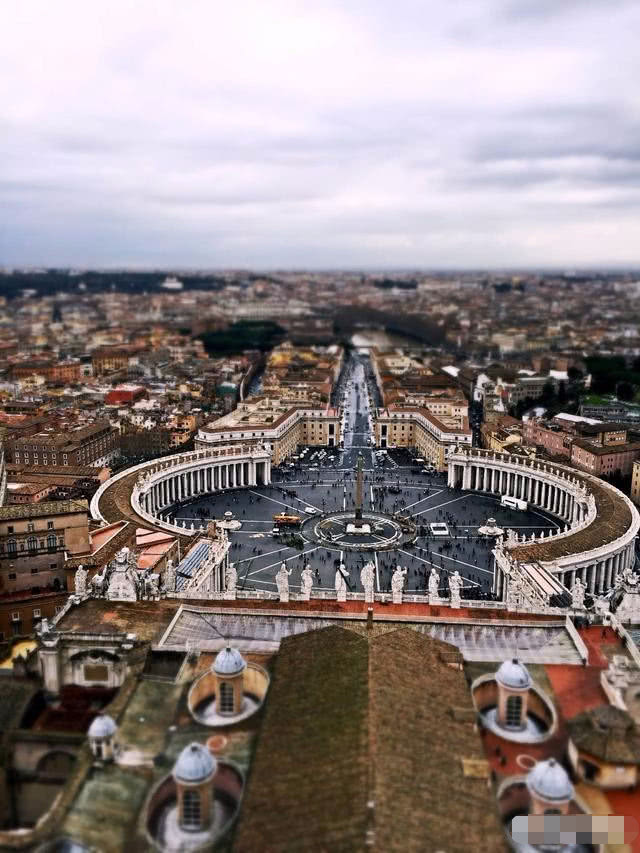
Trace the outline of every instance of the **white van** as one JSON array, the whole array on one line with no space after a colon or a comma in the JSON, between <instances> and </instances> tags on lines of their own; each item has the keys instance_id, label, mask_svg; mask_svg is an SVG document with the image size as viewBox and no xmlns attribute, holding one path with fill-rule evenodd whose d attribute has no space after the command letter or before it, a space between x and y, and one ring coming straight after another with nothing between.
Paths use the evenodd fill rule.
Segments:
<instances>
[{"instance_id":1,"label":"white van","mask_svg":"<svg viewBox=\"0 0 640 853\"><path fill-rule=\"evenodd\" d=\"M505 507L513 509L522 511L527 510L528 502L516 498L504 495L501 498L501 505Z\"/></svg>"}]
</instances>

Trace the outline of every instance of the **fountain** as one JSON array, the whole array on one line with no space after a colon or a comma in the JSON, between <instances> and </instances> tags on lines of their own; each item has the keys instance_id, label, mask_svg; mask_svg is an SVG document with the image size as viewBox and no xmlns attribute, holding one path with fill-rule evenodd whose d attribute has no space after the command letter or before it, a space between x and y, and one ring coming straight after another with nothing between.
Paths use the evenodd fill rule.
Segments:
<instances>
[{"instance_id":1,"label":"fountain","mask_svg":"<svg viewBox=\"0 0 640 853\"><path fill-rule=\"evenodd\" d=\"M478 528L478 533L487 537L492 536L496 537L503 536L504 530L496 526L496 519L490 517L484 526Z\"/></svg>"}]
</instances>

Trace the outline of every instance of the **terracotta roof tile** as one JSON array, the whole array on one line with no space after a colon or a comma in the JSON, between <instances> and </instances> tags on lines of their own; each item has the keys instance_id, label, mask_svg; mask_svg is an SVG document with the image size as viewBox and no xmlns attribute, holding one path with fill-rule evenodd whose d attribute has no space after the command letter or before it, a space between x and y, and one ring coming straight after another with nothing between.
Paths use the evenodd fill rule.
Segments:
<instances>
[{"instance_id":1,"label":"terracotta roof tile","mask_svg":"<svg viewBox=\"0 0 640 853\"><path fill-rule=\"evenodd\" d=\"M235 851L358 850L449 851L496 851L507 850L492 792L485 781L464 773L462 759L481 759L485 756L473 724L451 710L472 705L463 671L446 666L441 655L452 647L407 628L371 633L332 627L282 640L233 846ZM459 808L464 803L465 821L459 821Z\"/></svg>"}]
</instances>

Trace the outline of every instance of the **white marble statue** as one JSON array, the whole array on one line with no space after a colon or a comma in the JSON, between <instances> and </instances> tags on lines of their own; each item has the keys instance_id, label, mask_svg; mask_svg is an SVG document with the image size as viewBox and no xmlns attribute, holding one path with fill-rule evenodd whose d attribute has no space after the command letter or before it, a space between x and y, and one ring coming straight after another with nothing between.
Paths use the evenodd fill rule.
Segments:
<instances>
[{"instance_id":1,"label":"white marble statue","mask_svg":"<svg viewBox=\"0 0 640 853\"><path fill-rule=\"evenodd\" d=\"M627 567L618 579L616 586L619 593L621 592L622 596L616 607L615 614L618 620L623 623L625 622L640 623L640 577L631 567Z\"/></svg>"},{"instance_id":2,"label":"white marble statue","mask_svg":"<svg viewBox=\"0 0 640 853\"><path fill-rule=\"evenodd\" d=\"M311 596L311 592L313 585L313 574L309 564L307 562L301 574L301 594L304 600L309 600Z\"/></svg>"},{"instance_id":3,"label":"white marble statue","mask_svg":"<svg viewBox=\"0 0 640 853\"><path fill-rule=\"evenodd\" d=\"M402 603L402 596L405 580L408 570L404 569L397 565L391 580L392 600L393 603Z\"/></svg>"},{"instance_id":4,"label":"white marble statue","mask_svg":"<svg viewBox=\"0 0 640 853\"><path fill-rule=\"evenodd\" d=\"M106 593L107 599L111 601L120 601L133 602L137 601L140 583L137 571L136 560L131 553L129 548L124 547L117 553L115 558L108 566L109 578Z\"/></svg>"},{"instance_id":5,"label":"white marble statue","mask_svg":"<svg viewBox=\"0 0 640 853\"><path fill-rule=\"evenodd\" d=\"M372 603L374 599L375 566L370 560L361 568L360 579L364 590L365 598L365 602Z\"/></svg>"},{"instance_id":6,"label":"white marble statue","mask_svg":"<svg viewBox=\"0 0 640 853\"><path fill-rule=\"evenodd\" d=\"M518 543L517 533L512 529L508 529L506 532L506 542L507 546L512 546Z\"/></svg>"},{"instance_id":7,"label":"white marble statue","mask_svg":"<svg viewBox=\"0 0 640 853\"><path fill-rule=\"evenodd\" d=\"M87 577L88 574L81 563L77 569L74 576L74 581L75 593L83 597L86 593Z\"/></svg>"},{"instance_id":8,"label":"white marble statue","mask_svg":"<svg viewBox=\"0 0 640 853\"><path fill-rule=\"evenodd\" d=\"M152 600L157 600L159 597L159 575L156 573L151 573L145 579L145 593L146 597Z\"/></svg>"},{"instance_id":9,"label":"white marble statue","mask_svg":"<svg viewBox=\"0 0 640 853\"><path fill-rule=\"evenodd\" d=\"M171 592L175 592L176 578L176 570L172 559L168 559L165 570L165 579L164 577L165 587L166 591Z\"/></svg>"},{"instance_id":10,"label":"white marble statue","mask_svg":"<svg viewBox=\"0 0 640 853\"><path fill-rule=\"evenodd\" d=\"M345 577L349 575L343 563L341 563L335 574L335 587L337 594L337 600L342 602L346 601L347 587Z\"/></svg>"},{"instance_id":11,"label":"white marble statue","mask_svg":"<svg viewBox=\"0 0 640 853\"><path fill-rule=\"evenodd\" d=\"M452 608L460 608L461 604L461 590L463 583L463 581L457 569L453 574L449 576L448 582L450 591L450 604Z\"/></svg>"},{"instance_id":12,"label":"white marble statue","mask_svg":"<svg viewBox=\"0 0 640 853\"><path fill-rule=\"evenodd\" d=\"M578 609L584 609L584 601L586 588L585 585L579 577L577 577L574 582L570 590L572 598L572 607Z\"/></svg>"},{"instance_id":13,"label":"white marble statue","mask_svg":"<svg viewBox=\"0 0 640 853\"><path fill-rule=\"evenodd\" d=\"M285 602L289 602L289 577L292 573L292 569L287 569L285 562L282 562L279 570L276 575L275 579L280 601Z\"/></svg>"},{"instance_id":14,"label":"white marble statue","mask_svg":"<svg viewBox=\"0 0 640 853\"><path fill-rule=\"evenodd\" d=\"M428 581L428 587L429 601L436 600L439 598L439 592L440 576L435 567L432 567Z\"/></svg>"},{"instance_id":15,"label":"white marble statue","mask_svg":"<svg viewBox=\"0 0 640 853\"><path fill-rule=\"evenodd\" d=\"M234 599L236 598L237 586L237 571L234 563L229 563L226 569L225 576L225 588L226 586L225 598Z\"/></svg>"}]
</instances>

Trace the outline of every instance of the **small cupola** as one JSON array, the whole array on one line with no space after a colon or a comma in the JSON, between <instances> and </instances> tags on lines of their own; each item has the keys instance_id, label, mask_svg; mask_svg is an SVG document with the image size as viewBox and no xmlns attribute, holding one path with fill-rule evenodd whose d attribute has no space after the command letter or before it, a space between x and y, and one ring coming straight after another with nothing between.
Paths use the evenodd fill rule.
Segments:
<instances>
[{"instance_id":1,"label":"small cupola","mask_svg":"<svg viewBox=\"0 0 640 853\"><path fill-rule=\"evenodd\" d=\"M538 762L527 776L526 782L531 798L530 814L567 814L570 802L574 794L574 789L568 774L562 765L553 758L544 761Z\"/></svg>"},{"instance_id":2,"label":"small cupola","mask_svg":"<svg viewBox=\"0 0 640 853\"><path fill-rule=\"evenodd\" d=\"M117 725L111 716L104 714L100 714L94 718L87 732L90 747L95 758L100 760L109 761L113 759L117 745Z\"/></svg>"},{"instance_id":3,"label":"small cupola","mask_svg":"<svg viewBox=\"0 0 640 853\"><path fill-rule=\"evenodd\" d=\"M182 750L174 766L172 773L175 782L178 802L178 819L181 829L191 832L198 832L208 829L213 818L213 806L214 792L212 781L217 769L217 762L209 750L201 744L193 742Z\"/></svg>"},{"instance_id":4,"label":"small cupola","mask_svg":"<svg viewBox=\"0 0 640 853\"><path fill-rule=\"evenodd\" d=\"M217 654L212 667L212 671L216 677L217 685L217 712L221 715L232 716L240 713L243 705L243 678L247 664L240 652L228 645Z\"/></svg>"},{"instance_id":5,"label":"small cupola","mask_svg":"<svg viewBox=\"0 0 640 853\"><path fill-rule=\"evenodd\" d=\"M502 663L496 673L496 680L498 687L498 722L502 727L514 730L524 729L526 725L527 704L528 694L532 684L532 680L525 666L515 657Z\"/></svg>"}]
</instances>

